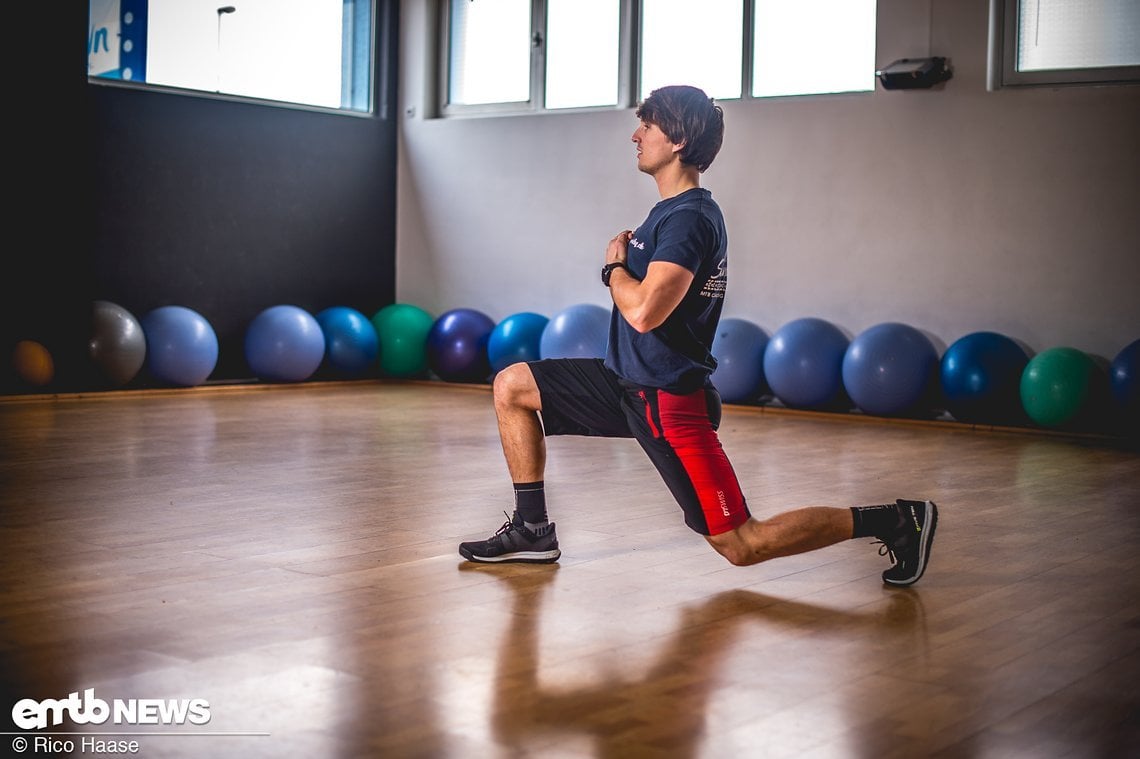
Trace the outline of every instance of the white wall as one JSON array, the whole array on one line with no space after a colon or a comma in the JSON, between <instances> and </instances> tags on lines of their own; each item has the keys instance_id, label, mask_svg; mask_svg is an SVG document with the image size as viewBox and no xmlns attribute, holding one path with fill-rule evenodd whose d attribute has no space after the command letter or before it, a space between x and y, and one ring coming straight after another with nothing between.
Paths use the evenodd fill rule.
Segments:
<instances>
[{"instance_id":1,"label":"white wall","mask_svg":"<svg viewBox=\"0 0 1140 759\"><path fill-rule=\"evenodd\" d=\"M877 61L882 65L905 56L940 55L951 58L955 77L939 90L725 102L726 138L721 154L703 178L726 212L730 238L730 282L724 315L751 319L770 333L789 320L809 315L831 320L852 336L881 321L903 321L927 332L940 350L968 332L986 329L1005 333L1035 352L1066 344L1109 359L1140 334L1140 86L986 91L988 0L880 0ZM400 168L398 182L397 295L436 314L455 307L477 308L496 320L524 309L550 315L574 303L610 304L597 276L606 243L619 229L636 227L657 198L652 180L637 171L630 135L637 123L632 110L507 117L424 119L435 37L426 12L431 0L406 0L402 5Z\"/></svg>"}]
</instances>

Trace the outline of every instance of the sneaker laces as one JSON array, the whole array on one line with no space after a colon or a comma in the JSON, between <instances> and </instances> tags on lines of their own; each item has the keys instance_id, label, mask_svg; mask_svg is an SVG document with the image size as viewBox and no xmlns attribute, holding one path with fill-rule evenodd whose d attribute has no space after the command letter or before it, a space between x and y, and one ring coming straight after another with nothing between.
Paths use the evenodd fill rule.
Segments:
<instances>
[{"instance_id":1,"label":"sneaker laces","mask_svg":"<svg viewBox=\"0 0 1140 759\"><path fill-rule=\"evenodd\" d=\"M515 526L511 517L511 516L504 511L503 514L507 517L507 521L491 536L492 539L500 536L515 529Z\"/></svg>"},{"instance_id":2,"label":"sneaker laces","mask_svg":"<svg viewBox=\"0 0 1140 759\"><path fill-rule=\"evenodd\" d=\"M872 545L879 545L878 554L881 556L887 555L892 563L893 564L897 564L898 560L894 552L892 545L883 540L873 541Z\"/></svg>"}]
</instances>

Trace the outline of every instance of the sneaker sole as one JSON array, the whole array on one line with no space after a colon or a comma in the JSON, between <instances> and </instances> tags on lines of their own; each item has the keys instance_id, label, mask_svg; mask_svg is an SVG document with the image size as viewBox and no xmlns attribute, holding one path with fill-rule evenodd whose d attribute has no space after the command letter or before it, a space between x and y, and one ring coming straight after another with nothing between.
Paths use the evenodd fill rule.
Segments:
<instances>
[{"instance_id":1,"label":"sneaker sole","mask_svg":"<svg viewBox=\"0 0 1140 759\"><path fill-rule=\"evenodd\" d=\"M561 556L560 550L516 552L495 557L488 557L478 556L465 549L461 548L459 553L466 560L479 563L534 563L539 564L556 562Z\"/></svg>"},{"instance_id":2,"label":"sneaker sole","mask_svg":"<svg viewBox=\"0 0 1140 759\"><path fill-rule=\"evenodd\" d=\"M936 504L930 500L925 502L929 507L929 516L927 528L919 547L918 566L916 574L911 578L904 580L894 580L883 577L884 583L896 586L908 586L917 582L924 574L929 558L930 548L932 544L938 521L938 513Z\"/></svg>"}]
</instances>

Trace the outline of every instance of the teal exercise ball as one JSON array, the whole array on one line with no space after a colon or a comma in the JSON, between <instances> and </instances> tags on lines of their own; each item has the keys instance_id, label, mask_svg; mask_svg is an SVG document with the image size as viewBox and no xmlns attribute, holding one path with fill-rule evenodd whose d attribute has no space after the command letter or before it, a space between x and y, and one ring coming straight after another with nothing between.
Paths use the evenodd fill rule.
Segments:
<instances>
[{"instance_id":1,"label":"teal exercise ball","mask_svg":"<svg viewBox=\"0 0 1140 759\"><path fill-rule=\"evenodd\" d=\"M1020 380L1020 395L1024 410L1033 421L1043 427L1055 428L1074 422L1089 406L1093 399L1097 367L1089 355L1078 349L1070 347L1054 347L1041 352L1029 360Z\"/></svg>"},{"instance_id":2,"label":"teal exercise ball","mask_svg":"<svg viewBox=\"0 0 1140 759\"><path fill-rule=\"evenodd\" d=\"M377 333L380 345L380 366L382 373L388 376L405 378L425 375L428 369L426 349L427 337L435 321L431 314L417 306L405 303L395 303L382 308L372 316L371 321Z\"/></svg>"}]
</instances>

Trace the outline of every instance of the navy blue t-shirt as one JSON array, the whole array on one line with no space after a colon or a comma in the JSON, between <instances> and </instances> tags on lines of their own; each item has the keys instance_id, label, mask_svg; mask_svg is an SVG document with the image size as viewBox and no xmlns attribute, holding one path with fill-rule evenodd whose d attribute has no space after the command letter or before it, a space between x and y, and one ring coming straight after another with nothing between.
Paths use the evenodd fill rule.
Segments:
<instances>
[{"instance_id":1,"label":"navy blue t-shirt","mask_svg":"<svg viewBox=\"0 0 1140 759\"><path fill-rule=\"evenodd\" d=\"M683 266L694 274L692 284L680 303L660 326L644 334L633 329L615 306L612 311L606 365L624 379L634 383L682 394L700 390L716 367L711 348L721 314L727 281L727 236L722 212L707 189L696 188L659 202L635 232L627 247L627 265L635 278L644 279L651 261L667 261Z\"/></svg>"}]
</instances>

